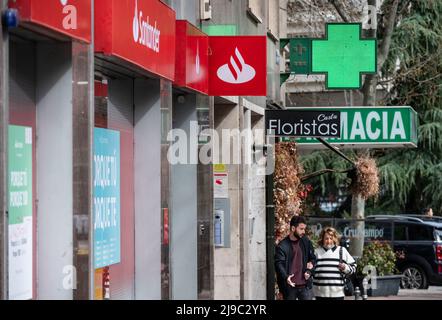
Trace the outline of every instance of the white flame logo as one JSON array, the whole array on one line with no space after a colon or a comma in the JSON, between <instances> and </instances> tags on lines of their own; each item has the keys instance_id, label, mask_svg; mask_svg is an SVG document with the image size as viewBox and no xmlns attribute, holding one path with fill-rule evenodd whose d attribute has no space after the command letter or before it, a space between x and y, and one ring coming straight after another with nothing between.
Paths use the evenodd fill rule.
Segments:
<instances>
[{"instance_id":1,"label":"white flame logo","mask_svg":"<svg viewBox=\"0 0 442 320\"><path fill-rule=\"evenodd\" d=\"M60 3L63 5L61 6L66 6L68 1L69 0L60 0Z\"/></svg>"},{"instance_id":2,"label":"white flame logo","mask_svg":"<svg viewBox=\"0 0 442 320\"><path fill-rule=\"evenodd\" d=\"M235 47L235 55L230 57L230 62L220 67L217 72L217 75L222 81L233 84L240 84L248 82L255 78L256 72L254 68L246 63L239 50Z\"/></svg>"},{"instance_id":3,"label":"white flame logo","mask_svg":"<svg viewBox=\"0 0 442 320\"><path fill-rule=\"evenodd\" d=\"M199 75L200 73L200 63L199 48L199 42L197 42L197 48L196 63L196 67L195 65L196 70L196 74Z\"/></svg>"},{"instance_id":4,"label":"white flame logo","mask_svg":"<svg viewBox=\"0 0 442 320\"><path fill-rule=\"evenodd\" d=\"M135 12L133 22L133 33L134 41L137 42L138 42L139 38L139 29L138 12L138 8L137 3L138 5L138 0L136 0Z\"/></svg>"}]
</instances>

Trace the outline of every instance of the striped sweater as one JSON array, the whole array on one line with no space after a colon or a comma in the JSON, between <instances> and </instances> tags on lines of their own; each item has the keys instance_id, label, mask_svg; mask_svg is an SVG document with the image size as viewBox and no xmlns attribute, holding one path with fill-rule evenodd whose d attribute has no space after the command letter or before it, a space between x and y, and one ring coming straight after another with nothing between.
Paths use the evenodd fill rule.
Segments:
<instances>
[{"instance_id":1,"label":"striped sweater","mask_svg":"<svg viewBox=\"0 0 442 320\"><path fill-rule=\"evenodd\" d=\"M316 297L331 297L336 298L345 296L344 291L344 284L342 274L338 268L339 262L339 255L340 247L335 247L327 250L322 247L320 247L315 250L315 254L317 258L317 263L314 271L313 284L313 292ZM348 275L350 274L354 274L356 270L356 265L355 261L345 248L342 249L342 259L345 266L344 273Z\"/></svg>"}]
</instances>

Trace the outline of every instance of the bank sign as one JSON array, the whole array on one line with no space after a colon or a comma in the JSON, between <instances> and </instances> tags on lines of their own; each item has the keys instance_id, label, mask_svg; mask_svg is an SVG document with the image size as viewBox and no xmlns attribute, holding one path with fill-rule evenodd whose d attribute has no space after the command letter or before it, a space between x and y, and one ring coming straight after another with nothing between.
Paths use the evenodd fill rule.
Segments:
<instances>
[{"instance_id":1,"label":"bank sign","mask_svg":"<svg viewBox=\"0 0 442 320\"><path fill-rule=\"evenodd\" d=\"M28 26L35 26L47 28L72 38L77 39L89 43L91 40L91 0L8 0L8 7L18 9L20 21Z\"/></svg>"},{"instance_id":2,"label":"bank sign","mask_svg":"<svg viewBox=\"0 0 442 320\"><path fill-rule=\"evenodd\" d=\"M349 148L365 148L369 147L382 148L408 147L413 148L417 147L418 141L417 133L418 123L418 117L416 112L411 107L405 106L403 107L338 107L316 108L308 108L308 110L332 111L340 113L340 137L327 139L329 143ZM315 149L323 147L315 138L298 138L296 140L301 147L306 148L310 147Z\"/></svg>"},{"instance_id":3,"label":"bank sign","mask_svg":"<svg viewBox=\"0 0 442 320\"><path fill-rule=\"evenodd\" d=\"M175 76L175 41L176 31L175 26L176 18L175 11L159 0L95 0L95 52L103 55L107 58L116 58L128 62L152 73L173 81Z\"/></svg>"},{"instance_id":4,"label":"bank sign","mask_svg":"<svg viewBox=\"0 0 442 320\"><path fill-rule=\"evenodd\" d=\"M214 96L267 96L267 40L266 36L210 36L209 41L209 95Z\"/></svg>"}]
</instances>

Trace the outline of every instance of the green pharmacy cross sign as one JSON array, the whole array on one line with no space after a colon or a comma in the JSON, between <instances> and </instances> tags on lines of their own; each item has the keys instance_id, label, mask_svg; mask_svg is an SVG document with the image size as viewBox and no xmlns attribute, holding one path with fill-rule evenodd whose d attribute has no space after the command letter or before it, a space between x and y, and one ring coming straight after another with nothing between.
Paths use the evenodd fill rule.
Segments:
<instances>
[{"instance_id":1,"label":"green pharmacy cross sign","mask_svg":"<svg viewBox=\"0 0 442 320\"><path fill-rule=\"evenodd\" d=\"M362 28L360 23L350 24L335 23L326 25L326 39L312 40L312 73L326 73L326 85L327 89L358 89L362 87L362 73L376 73L376 51L377 45L375 39L361 39L361 34Z\"/></svg>"},{"instance_id":2,"label":"green pharmacy cross sign","mask_svg":"<svg viewBox=\"0 0 442 320\"><path fill-rule=\"evenodd\" d=\"M326 26L326 36L322 39L311 39L303 38L281 39L281 47L285 47L290 42L290 69L291 73L300 74L326 74L326 89L360 89L362 86L362 74L375 74L377 70L377 43L376 39L362 39L362 25L359 23L328 23ZM286 79L290 73L284 73L281 78Z\"/></svg>"}]
</instances>

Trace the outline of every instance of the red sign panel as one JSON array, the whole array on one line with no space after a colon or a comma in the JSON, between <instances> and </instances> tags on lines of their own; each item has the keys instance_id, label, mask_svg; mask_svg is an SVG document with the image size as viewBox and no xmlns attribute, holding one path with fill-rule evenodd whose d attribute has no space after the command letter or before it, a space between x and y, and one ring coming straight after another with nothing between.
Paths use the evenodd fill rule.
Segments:
<instances>
[{"instance_id":1,"label":"red sign panel","mask_svg":"<svg viewBox=\"0 0 442 320\"><path fill-rule=\"evenodd\" d=\"M91 0L9 0L8 4L10 8L16 8L19 12L20 20L45 27L63 34L70 37L87 42L91 41Z\"/></svg>"},{"instance_id":2,"label":"red sign panel","mask_svg":"<svg viewBox=\"0 0 442 320\"><path fill-rule=\"evenodd\" d=\"M267 81L266 60L266 36L213 36L209 38L209 94L213 96L266 96Z\"/></svg>"},{"instance_id":3,"label":"red sign panel","mask_svg":"<svg viewBox=\"0 0 442 320\"><path fill-rule=\"evenodd\" d=\"M208 94L208 66L209 62L208 49L209 37L187 21L181 20L176 21L176 54L175 77L175 84L182 87L189 88L204 94Z\"/></svg>"},{"instance_id":4,"label":"red sign panel","mask_svg":"<svg viewBox=\"0 0 442 320\"><path fill-rule=\"evenodd\" d=\"M170 80L174 80L175 68L175 12L159 0L95 0L95 52L116 57L134 64L148 71L161 76Z\"/></svg>"}]
</instances>

